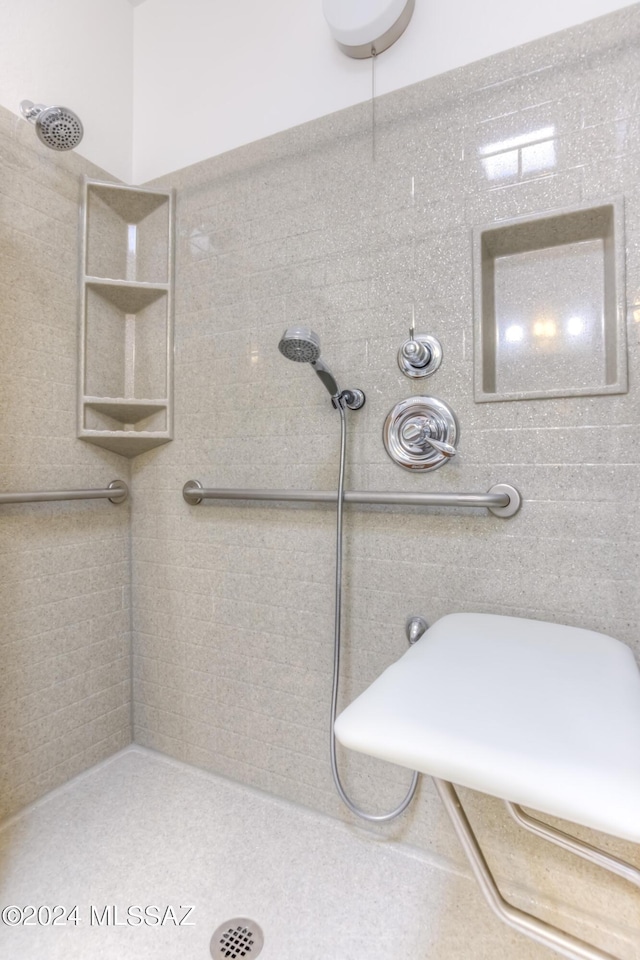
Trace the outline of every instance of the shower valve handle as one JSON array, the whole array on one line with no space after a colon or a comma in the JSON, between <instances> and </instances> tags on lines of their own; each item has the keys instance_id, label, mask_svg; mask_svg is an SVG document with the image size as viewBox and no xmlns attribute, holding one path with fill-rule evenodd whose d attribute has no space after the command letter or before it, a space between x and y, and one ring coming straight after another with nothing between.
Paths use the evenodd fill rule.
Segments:
<instances>
[{"instance_id":1,"label":"shower valve handle","mask_svg":"<svg viewBox=\"0 0 640 960\"><path fill-rule=\"evenodd\" d=\"M457 451L452 445L443 441L437 440L429 435L431 427L428 422L422 419L420 423L415 420L409 421L402 429L402 437L405 441L422 446L429 445L448 458L455 456Z\"/></svg>"}]
</instances>

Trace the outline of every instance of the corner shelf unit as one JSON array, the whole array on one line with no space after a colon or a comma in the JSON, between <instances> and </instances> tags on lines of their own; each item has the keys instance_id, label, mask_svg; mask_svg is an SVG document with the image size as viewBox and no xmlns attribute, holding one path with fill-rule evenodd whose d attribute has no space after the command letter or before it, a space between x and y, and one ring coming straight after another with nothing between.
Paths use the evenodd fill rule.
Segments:
<instances>
[{"instance_id":1,"label":"corner shelf unit","mask_svg":"<svg viewBox=\"0 0 640 960\"><path fill-rule=\"evenodd\" d=\"M78 437L130 458L173 439L173 332L174 192L151 190L85 178L82 211L82 256L80 276L80 325L78 423Z\"/></svg>"}]
</instances>

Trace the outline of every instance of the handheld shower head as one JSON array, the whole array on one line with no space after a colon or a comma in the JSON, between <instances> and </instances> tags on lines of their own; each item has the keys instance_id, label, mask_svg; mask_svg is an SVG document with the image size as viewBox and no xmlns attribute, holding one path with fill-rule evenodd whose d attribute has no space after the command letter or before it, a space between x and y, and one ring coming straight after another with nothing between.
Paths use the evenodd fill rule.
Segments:
<instances>
[{"instance_id":1,"label":"handheld shower head","mask_svg":"<svg viewBox=\"0 0 640 960\"><path fill-rule=\"evenodd\" d=\"M286 328L278 346L279 350L286 358L299 362L309 362L333 398L339 397L341 392L332 374L320 359L320 340L316 333L308 328L296 327Z\"/></svg>"},{"instance_id":2,"label":"handheld shower head","mask_svg":"<svg viewBox=\"0 0 640 960\"><path fill-rule=\"evenodd\" d=\"M71 150L78 146L82 139L84 130L81 121L74 112L67 108L58 106L46 107L42 104L34 104L28 100L23 100L20 105L21 114L31 123L35 125L38 137L49 148L60 151Z\"/></svg>"},{"instance_id":3,"label":"handheld shower head","mask_svg":"<svg viewBox=\"0 0 640 960\"><path fill-rule=\"evenodd\" d=\"M364 394L360 390L346 391L342 392L331 372L320 358L320 340L316 333L308 328L298 327L292 327L285 330L278 345L279 351L288 359L298 362L309 362L330 394L335 407L343 402L352 409L359 409L365 402Z\"/></svg>"},{"instance_id":4,"label":"handheld shower head","mask_svg":"<svg viewBox=\"0 0 640 960\"><path fill-rule=\"evenodd\" d=\"M279 343L278 348L285 358L300 362L316 362L320 355L320 339L314 332L306 328L292 327L286 329Z\"/></svg>"}]
</instances>

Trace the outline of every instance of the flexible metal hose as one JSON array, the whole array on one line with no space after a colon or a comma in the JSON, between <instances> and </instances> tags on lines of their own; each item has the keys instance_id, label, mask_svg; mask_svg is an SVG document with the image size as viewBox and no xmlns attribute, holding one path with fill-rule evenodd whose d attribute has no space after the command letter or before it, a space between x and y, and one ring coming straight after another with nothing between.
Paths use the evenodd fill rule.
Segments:
<instances>
[{"instance_id":1,"label":"flexible metal hose","mask_svg":"<svg viewBox=\"0 0 640 960\"><path fill-rule=\"evenodd\" d=\"M341 782L338 770L336 752L336 740L334 729L337 710L340 664L341 638L342 580L342 549L343 539L342 528L344 496L344 484L346 449L346 414L342 403L338 400L336 404L341 416L341 438L340 461L337 508L336 553L334 650L333 688L332 686L330 744L331 766L333 778L338 794L349 810L364 820L372 822L385 822L393 820L403 813L410 803L416 791L419 776L419 772L414 772L408 792L400 805L388 813L376 815L367 813L354 804L347 794Z\"/></svg>"}]
</instances>

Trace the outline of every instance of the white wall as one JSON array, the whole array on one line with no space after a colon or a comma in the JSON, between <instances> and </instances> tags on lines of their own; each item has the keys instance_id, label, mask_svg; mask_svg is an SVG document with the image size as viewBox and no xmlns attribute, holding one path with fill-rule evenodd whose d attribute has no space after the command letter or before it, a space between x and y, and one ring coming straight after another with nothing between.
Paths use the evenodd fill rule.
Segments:
<instances>
[{"instance_id":1,"label":"white wall","mask_svg":"<svg viewBox=\"0 0 640 960\"><path fill-rule=\"evenodd\" d=\"M129 0L0 0L0 104L18 115L21 100L65 105L76 112L84 124L85 134L77 152L123 180L131 180L132 126L133 10Z\"/></svg>"},{"instance_id":2,"label":"white wall","mask_svg":"<svg viewBox=\"0 0 640 960\"><path fill-rule=\"evenodd\" d=\"M145 0L134 10L134 138L133 171L135 182L141 182L369 98L371 87L371 61L351 61L334 46L323 17L321 0ZM416 11L405 35L377 60L377 92L385 93L629 5L628 0L518 0L416 0Z\"/></svg>"},{"instance_id":3,"label":"white wall","mask_svg":"<svg viewBox=\"0 0 640 960\"><path fill-rule=\"evenodd\" d=\"M138 183L370 98L371 62L347 59L332 42L318 0L0 0L0 104L18 115L21 99L67 105L81 116L86 134L77 152L122 179ZM377 61L377 92L384 93L628 5L625 0L536 0L536 4L507 0L416 0L416 11L406 34Z\"/></svg>"}]
</instances>

